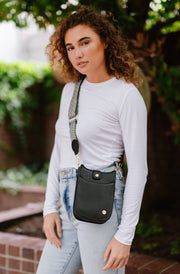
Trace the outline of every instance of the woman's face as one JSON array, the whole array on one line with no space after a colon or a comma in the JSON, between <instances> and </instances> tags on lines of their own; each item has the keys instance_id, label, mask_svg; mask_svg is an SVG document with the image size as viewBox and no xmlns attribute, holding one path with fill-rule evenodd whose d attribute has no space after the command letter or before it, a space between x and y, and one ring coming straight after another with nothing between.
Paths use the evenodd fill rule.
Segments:
<instances>
[{"instance_id":1,"label":"woman's face","mask_svg":"<svg viewBox=\"0 0 180 274\"><path fill-rule=\"evenodd\" d=\"M107 73L105 62L105 58L104 51L106 47L104 43L102 43L98 34L91 28L86 25L78 25L72 28L71 28L66 32L65 37L65 43L69 59L73 67L82 74L87 76L88 81L93 82L97 82L103 80L103 78Z\"/></svg>"}]
</instances>

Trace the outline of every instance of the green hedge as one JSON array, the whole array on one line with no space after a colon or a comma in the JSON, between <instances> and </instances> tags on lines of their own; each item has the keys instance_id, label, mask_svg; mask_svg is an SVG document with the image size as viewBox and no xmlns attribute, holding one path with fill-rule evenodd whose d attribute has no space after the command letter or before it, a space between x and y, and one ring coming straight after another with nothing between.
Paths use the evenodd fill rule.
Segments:
<instances>
[{"instance_id":1,"label":"green hedge","mask_svg":"<svg viewBox=\"0 0 180 274\"><path fill-rule=\"evenodd\" d=\"M45 163L41 169L35 162L34 165L29 166L25 166L23 165L17 168L13 167L6 170L0 170L0 190L9 192L14 195L18 193L24 185L29 185L46 186L46 185L49 163Z\"/></svg>"},{"instance_id":2,"label":"green hedge","mask_svg":"<svg viewBox=\"0 0 180 274\"><path fill-rule=\"evenodd\" d=\"M59 103L62 86L59 85L54 78L49 65L39 65L27 62L12 63L8 63L0 62L0 124L6 123L11 130L15 133L16 137L18 137L18 142L21 147L25 144L25 130L29 127L31 120L32 115L34 111L39 109L41 106L51 102Z\"/></svg>"},{"instance_id":3,"label":"green hedge","mask_svg":"<svg viewBox=\"0 0 180 274\"><path fill-rule=\"evenodd\" d=\"M174 137L174 144L179 146L180 144L180 89L179 91L180 83L180 67L168 66L166 62L164 60L164 56L159 54L158 58L155 59L153 67L152 66L153 83L155 87L155 92L157 96L157 100L161 103L162 107L162 110L167 114L170 119L171 123L171 128L166 133L166 135L173 135Z\"/></svg>"}]
</instances>

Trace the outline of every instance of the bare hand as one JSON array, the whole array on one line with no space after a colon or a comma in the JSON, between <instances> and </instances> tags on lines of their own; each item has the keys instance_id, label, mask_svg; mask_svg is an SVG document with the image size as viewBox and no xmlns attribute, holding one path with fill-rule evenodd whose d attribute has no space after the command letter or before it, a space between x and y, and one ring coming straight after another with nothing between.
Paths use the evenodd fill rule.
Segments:
<instances>
[{"instance_id":1,"label":"bare hand","mask_svg":"<svg viewBox=\"0 0 180 274\"><path fill-rule=\"evenodd\" d=\"M104 256L104 262L107 262L107 263L102 270L114 269L118 269L122 267L127 264L129 257L130 251L130 247L129 245L125 245L121 243L118 241L113 237L106 250ZM108 262L106 261L108 260ZM109 258L109 261L108 259Z\"/></svg>"},{"instance_id":2,"label":"bare hand","mask_svg":"<svg viewBox=\"0 0 180 274\"><path fill-rule=\"evenodd\" d=\"M61 246L61 242L57 236L58 235L60 237L62 236L61 225L60 217L59 217L58 213L49 213L51 214L47 214L44 218L44 222L43 226L45 234L47 238L50 242L50 243L55 245L56 247L60 248ZM57 231L57 234L56 233Z\"/></svg>"}]
</instances>

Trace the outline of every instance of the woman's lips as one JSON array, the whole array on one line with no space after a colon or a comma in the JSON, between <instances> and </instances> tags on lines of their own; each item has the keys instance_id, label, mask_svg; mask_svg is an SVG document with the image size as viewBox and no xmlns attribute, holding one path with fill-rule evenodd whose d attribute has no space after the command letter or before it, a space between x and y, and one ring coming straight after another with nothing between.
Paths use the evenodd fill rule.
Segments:
<instances>
[{"instance_id":1,"label":"woman's lips","mask_svg":"<svg viewBox=\"0 0 180 274\"><path fill-rule=\"evenodd\" d=\"M89 61L81 61L83 62L79 62L77 65L78 68L82 68L85 67L88 62Z\"/></svg>"}]
</instances>

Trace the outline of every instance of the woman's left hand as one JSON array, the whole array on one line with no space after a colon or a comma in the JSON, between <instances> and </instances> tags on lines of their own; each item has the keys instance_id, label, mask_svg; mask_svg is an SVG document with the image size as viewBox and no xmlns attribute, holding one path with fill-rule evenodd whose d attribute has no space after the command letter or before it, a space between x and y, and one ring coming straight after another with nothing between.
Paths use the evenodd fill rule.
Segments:
<instances>
[{"instance_id":1,"label":"woman's left hand","mask_svg":"<svg viewBox=\"0 0 180 274\"><path fill-rule=\"evenodd\" d=\"M104 255L104 262L108 261L107 263L102 270L114 269L118 269L122 267L127 264L129 257L130 251L130 247L132 246L122 244L113 237L113 238L109 244L108 245ZM108 259L109 257L109 261Z\"/></svg>"}]
</instances>

